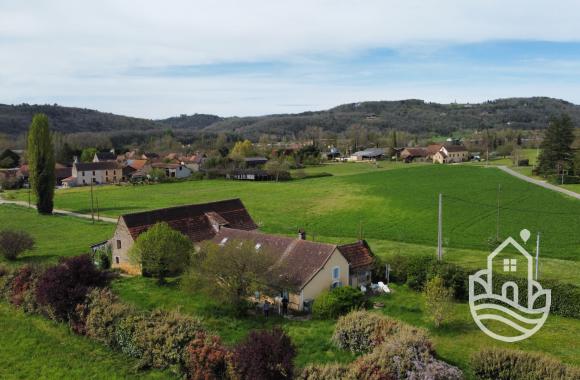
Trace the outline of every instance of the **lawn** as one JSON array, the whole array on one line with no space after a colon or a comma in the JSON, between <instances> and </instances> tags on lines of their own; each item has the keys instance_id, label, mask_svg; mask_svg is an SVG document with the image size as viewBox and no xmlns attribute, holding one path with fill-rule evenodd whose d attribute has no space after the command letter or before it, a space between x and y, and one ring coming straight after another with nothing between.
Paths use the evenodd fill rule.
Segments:
<instances>
[{"instance_id":1,"label":"lawn","mask_svg":"<svg viewBox=\"0 0 580 380\"><path fill-rule=\"evenodd\" d=\"M580 258L580 202L576 200L515 178L497 169L466 165L407 165L405 169L375 171L357 174L299 180L283 183L261 182L243 182L220 180L193 181L136 187L130 186L103 186L96 189L103 214L114 216L140 210L240 197L263 231L290 235L294 235L298 228L305 228L310 237L325 236L355 240L362 229L364 237L370 240L385 240L432 246L437 242L437 199L439 192L444 195L443 218L444 247L488 251L496 236L498 185L501 185L499 229L500 240L508 236L516 236L525 227L534 233L541 231L543 257L576 260ZM87 187L57 191L55 202L58 207L85 213L89 211L89 193ZM530 240L528 247L531 252L534 246Z\"/></svg>"},{"instance_id":2,"label":"lawn","mask_svg":"<svg viewBox=\"0 0 580 380\"><path fill-rule=\"evenodd\" d=\"M101 344L84 337L74 335L66 325L58 324L39 316L27 315L0 301L0 324L2 333L0 335L0 379L14 379L166 379L170 374L157 371L135 372L134 367L137 363L128 357L112 351Z\"/></svg>"},{"instance_id":3,"label":"lawn","mask_svg":"<svg viewBox=\"0 0 580 380\"><path fill-rule=\"evenodd\" d=\"M100 222L93 225L91 221L73 217L57 215L49 216L40 216L33 210L22 207L9 205L0 205L0 229L8 228L26 230L35 238L36 247L19 258L16 264L55 262L59 257L76 255L88 252L90 244L109 239L114 229L114 225ZM0 264L9 265L15 265L5 261L0 257Z\"/></svg>"}]
</instances>

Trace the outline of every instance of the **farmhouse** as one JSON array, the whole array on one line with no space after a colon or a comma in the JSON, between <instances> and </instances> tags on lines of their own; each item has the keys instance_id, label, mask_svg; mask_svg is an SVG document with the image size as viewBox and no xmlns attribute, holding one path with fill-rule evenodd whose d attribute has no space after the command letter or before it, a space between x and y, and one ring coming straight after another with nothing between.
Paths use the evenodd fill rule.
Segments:
<instances>
[{"instance_id":1,"label":"farmhouse","mask_svg":"<svg viewBox=\"0 0 580 380\"><path fill-rule=\"evenodd\" d=\"M469 153L467 149L462 145L443 145L438 152L433 155L433 163L441 163L439 164L448 163L457 163L467 161L469 157Z\"/></svg>"},{"instance_id":2,"label":"farmhouse","mask_svg":"<svg viewBox=\"0 0 580 380\"><path fill-rule=\"evenodd\" d=\"M122 167L115 161L106 161L102 162L96 162L84 163L76 162L73 164L71 176L63 180L63 186L67 187L87 185L92 183L94 184L117 183L123 179Z\"/></svg>"},{"instance_id":3,"label":"farmhouse","mask_svg":"<svg viewBox=\"0 0 580 380\"><path fill-rule=\"evenodd\" d=\"M186 178L192 175L192 171L188 167L183 164L179 163L180 164L172 163L154 163L150 166L155 169L159 169L163 171L168 178Z\"/></svg>"},{"instance_id":4,"label":"farmhouse","mask_svg":"<svg viewBox=\"0 0 580 380\"><path fill-rule=\"evenodd\" d=\"M251 241L257 249L264 249L268 254L276 255L276 273L282 273L278 281L274 279L271 288L281 292L289 297L290 307L296 310L302 310L322 291L335 287L347 285L358 286L370 282L370 270L374 261L366 241L340 246L306 240L304 232L296 238L266 234L258 231L257 226L239 199L231 199L222 201L168 208L119 216L116 230L110 242L112 249L113 267L120 268L129 273L138 274L141 270L130 262L128 253L138 236L158 222L166 222L172 227L190 238L197 246L204 241L212 241L220 245L232 240ZM284 284L284 289L279 288Z\"/></svg>"}]
</instances>

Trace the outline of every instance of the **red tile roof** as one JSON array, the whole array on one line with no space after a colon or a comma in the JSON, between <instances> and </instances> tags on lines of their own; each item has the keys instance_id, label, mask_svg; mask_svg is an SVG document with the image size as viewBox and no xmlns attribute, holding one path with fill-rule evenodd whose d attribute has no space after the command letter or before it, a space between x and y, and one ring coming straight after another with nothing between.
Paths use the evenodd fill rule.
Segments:
<instances>
[{"instance_id":1,"label":"red tile roof","mask_svg":"<svg viewBox=\"0 0 580 380\"><path fill-rule=\"evenodd\" d=\"M365 240L361 240L354 243L342 245L338 246L338 249L348 261L351 269L355 269L363 267L367 267L373 264L374 260L374 256L369 246Z\"/></svg>"},{"instance_id":2,"label":"red tile roof","mask_svg":"<svg viewBox=\"0 0 580 380\"><path fill-rule=\"evenodd\" d=\"M253 230L258 228L252 219L240 199L231 199L222 201L201 204L187 205L129 214L124 215L120 217L125 223L133 239L135 239L153 225L158 222L166 222L173 228L188 236L192 241L197 242L211 239L216 233L211 224L207 214L213 212L217 214L227 222L227 226L235 229L248 230Z\"/></svg>"},{"instance_id":3,"label":"red tile roof","mask_svg":"<svg viewBox=\"0 0 580 380\"><path fill-rule=\"evenodd\" d=\"M285 278L281 279L282 283L291 285L301 289L322 269L337 247L336 245L303 240L296 238L267 234L256 231L245 231L222 227L212 240L219 245L226 239L230 241L250 241L259 245L259 249L263 249L268 253L274 255L277 259L276 263L274 267L281 270Z\"/></svg>"}]
</instances>

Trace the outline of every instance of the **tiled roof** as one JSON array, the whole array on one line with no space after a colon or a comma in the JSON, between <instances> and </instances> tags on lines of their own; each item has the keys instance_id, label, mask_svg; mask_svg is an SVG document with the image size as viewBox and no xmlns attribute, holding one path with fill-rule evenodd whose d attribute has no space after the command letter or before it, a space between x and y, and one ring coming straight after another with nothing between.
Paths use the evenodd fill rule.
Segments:
<instances>
[{"instance_id":1,"label":"tiled roof","mask_svg":"<svg viewBox=\"0 0 580 380\"><path fill-rule=\"evenodd\" d=\"M368 266L373 264L374 258L372 252L370 248L365 240L361 240L354 243L349 244L341 245L337 247L338 249L348 261L351 269L355 269Z\"/></svg>"},{"instance_id":2,"label":"tiled roof","mask_svg":"<svg viewBox=\"0 0 580 380\"><path fill-rule=\"evenodd\" d=\"M153 225L158 222L166 222L173 228L181 232L187 236L193 241L197 242L210 239L215 235L215 231L212 227L209 219L206 213L215 212L226 221L228 226L235 229L250 230L255 230L257 226L248 213L240 199L231 199L223 201L174 207L136 213L128 214L121 216L134 239Z\"/></svg>"},{"instance_id":3,"label":"tiled roof","mask_svg":"<svg viewBox=\"0 0 580 380\"><path fill-rule=\"evenodd\" d=\"M257 249L263 249L270 254L275 255L276 261L274 267L284 274L285 278L280 280L285 284L289 284L300 289L304 287L324 266L336 249L336 245L315 242L288 237L261 233L258 231L245 231L222 227L218 233L212 240L216 243L221 243L226 239L230 240L249 241L256 244Z\"/></svg>"},{"instance_id":4,"label":"tiled roof","mask_svg":"<svg viewBox=\"0 0 580 380\"><path fill-rule=\"evenodd\" d=\"M121 165L120 165L115 161L104 161L102 162L96 162L82 163L78 162L74 164L78 171L86 171L101 170L105 170L122 169Z\"/></svg>"},{"instance_id":5,"label":"tiled roof","mask_svg":"<svg viewBox=\"0 0 580 380\"><path fill-rule=\"evenodd\" d=\"M409 153L410 156L419 157L426 157L427 155L427 149L422 147L409 147L404 149Z\"/></svg>"},{"instance_id":6,"label":"tiled roof","mask_svg":"<svg viewBox=\"0 0 580 380\"><path fill-rule=\"evenodd\" d=\"M131 159L132 160L128 160L127 165L137 170L142 169L145 165L147 162L147 160L143 160Z\"/></svg>"},{"instance_id":7,"label":"tiled roof","mask_svg":"<svg viewBox=\"0 0 580 380\"><path fill-rule=\"evenodd\" d=\"M433 155L439 151L443 146L443 144L432 144L427 146L427 152L429 155Z\"/></svg>"}]
</instances>

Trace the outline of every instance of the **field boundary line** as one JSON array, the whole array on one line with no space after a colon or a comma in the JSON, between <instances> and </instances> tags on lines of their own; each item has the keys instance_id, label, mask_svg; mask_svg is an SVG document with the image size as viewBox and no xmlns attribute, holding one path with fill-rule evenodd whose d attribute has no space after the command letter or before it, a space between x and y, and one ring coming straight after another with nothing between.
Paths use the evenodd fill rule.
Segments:
<instances>
[{"instance_id":1,"label":"field boundary line","mask_svg":"<svg viewBox=\"0 0 580 380\"><path fill-rule=\"evenodd\" d=\"M91 220L92 218L91 214L86 214L78 213L70 211L58 209L53 209L53 214L68 216L74 217ZM0 193L0 205L5 204L10 204L18 206L27 208L36 209L36 205L30 205L26 202L22 201L8 200L4 199ZM117 219L103 216L99 216L98 221L102 221L104 222L117 224ZM97 220L96 215L94 220Z\"/></svg>"}]
</instances>

